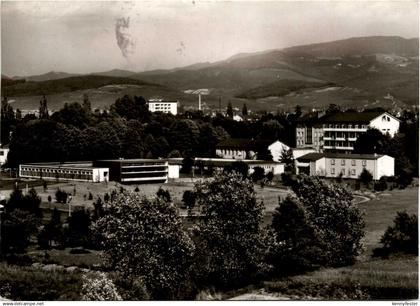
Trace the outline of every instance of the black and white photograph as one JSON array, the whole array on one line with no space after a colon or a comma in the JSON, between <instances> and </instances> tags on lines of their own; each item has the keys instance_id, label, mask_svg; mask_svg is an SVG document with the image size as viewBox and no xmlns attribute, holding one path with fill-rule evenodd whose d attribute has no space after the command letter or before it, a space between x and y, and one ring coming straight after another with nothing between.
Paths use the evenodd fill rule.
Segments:
<instances>
[{"instance_id":1,"label":"black and white photograph","mask_svg":"<svg viewBox=\"0 0 420 306\"><path fill-rule=\"evenodd\" d=\"M33 306L68 301L83 303L97 301L245 301L310 302L315 301L364 302L380 301L386 305L416 306L419 300L418 257L419 136L419 0L380 1L370 0L293 1L235 0L41 1L1 0L0 229L0 303L10 306L32 300Z\"/></svg>"}]
</instances>

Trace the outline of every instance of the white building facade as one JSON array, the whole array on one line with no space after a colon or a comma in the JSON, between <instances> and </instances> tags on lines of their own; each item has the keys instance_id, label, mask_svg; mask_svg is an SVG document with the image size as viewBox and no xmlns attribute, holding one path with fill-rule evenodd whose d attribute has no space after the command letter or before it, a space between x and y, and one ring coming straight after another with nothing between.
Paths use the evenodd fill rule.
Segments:
<instances>
[{"instance_id":1,"label":"white building facade","mask_svg":"<svg viewBox=\"0 0 420 306\"><path fill-rule=\"evenodd\" d=\"M150 112L158 112L169 113L175 115L177 115L178 105L178 101L168 101L161 99L152 99L148 101L148 108Z\"/></svg>"},{"instance_id":2,"label":"white building facade","mask_svg":"<svg viewBox=\"0 0 420 306\"><path fill-rule=\"evenodd\" d=\"M9 154L9 148L5 147L0 147L0 166L1 166L7 162L8 152Z\"/></svg>"},{"instance_id":3,"label":"white building facade","mask_svg":"<svg viewBox=\"0 0 420 306\"><path fill-rule=\"evenodd\" d=\"M299 173L306 173L312 176L317 176L331 178L335 178L337 177L357 179L365 168L368 171L372 174L374 180L378 180L383 176L394 176L395 172L395 162L394 158L386 155L370 154L351 154L329 153L310 153L298 158L300 164Z\"/></svg>"}]
</instances>

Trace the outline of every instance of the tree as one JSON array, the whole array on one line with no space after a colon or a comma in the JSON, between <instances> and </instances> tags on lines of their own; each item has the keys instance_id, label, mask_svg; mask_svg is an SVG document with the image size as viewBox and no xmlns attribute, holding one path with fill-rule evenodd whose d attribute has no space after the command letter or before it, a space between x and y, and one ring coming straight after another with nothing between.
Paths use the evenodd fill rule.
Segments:
<instances>
[{"instance_id":1,"label":"tree","mask_svg":"<svg viewBox=\"0 0 420 306\"><path fill-rule=\"evenodd\" d=\"M405 211L397 212L397 216L395 217L393 226L389 226L382 237L380 241L383 245L383 249L389 252L404 252L412 254L418 254L418 218L416 214L410 215Z\"/></svg>"},{"instance_id":2,"label":"tree","mask_svg":"<svg viewBox=\"0 0 420 306\"><path fill-rule=\"evenodd\" d=\"M244 117L248 116L248 111L246 103L244 103L243 106L242 110L242 114Z\"/></svg>"},{"instance_id":3,"label":"tree","mask_svg":"<svg viewBox=\"0 0 420 306\"><path fill-rule=\"evenodd\" d=\"M89 113L87 113L83 106L76 102L69 104L65 103L63 108L57 112L54 113L51 117L54 121L62 123L66 125L71 125L77 128L83 129L88 126L90 122L90 118Z\"/></svg>"},{"instance_id":4,"label":"tree","mask_svg":"<svg viewBox=\"0 0 420 306\"><path fill-rule=\"evenodd\" d=\"M54 207L50 220L44 227L40 232L38 236L38 242L41 247L46 248L51 247L53 242L58 243L62 243L63 239L63 231L60 212Z\"/></svg>"},{"instance_id":5,"label":"tree","mask_svg":"<svg viewBox=\"0 0 420 306\"><path fill-rule=\"evenodd\" d=\"M329 104L327 111L326 109L326 114L332 114L340 112L341 110L339 106L335 104Z\"/></svg>"},{"instance_id":6,"label":"tree","mask_svg":"<svg viewBox=\"0 0 420 306\"><path fill-rule=\"evenodd\" d=\"M242 178L246 178L248 176L249 170L249 165L242 161L236 161L229 165L225 166L224 168L224 172L230 173L235 172L241 174Z\"/></svg>"},{"instance_id":7,"label":"tree","mask_svg":"<svg viewBox=\"0 0 420 306\"><path fill-rule=\"evenodd\" d=\"M164 189L160 187L156 193L156 195L157 197L162 199L166 202L168 203L171 202L171 196L169 191L168 190L164 190Z\"/></svg>"},{"instance_id":8,"label":"tree","mask_svg":"<svg viewBox=\"0 0 420 306\"><path fill-rule=\"evenodd\" d=\"M182 166L180 170L182 173L186 173L187 174L191 173L192 169L194 166L194 159L188 156L184 158L182 162Z\"/></svg>"},{"instance_id":9,"label":"tree","mask_svg":"<svg viewBox=\"0 0 420 306\"><path fill-rule=\"evenodd\" d=\"M364 223L363 214L356 204L353 203L353 197L350 191L338 184L329 184L316 177L311 177L304 175L291 186L293 190L305 209L310 222L316 230L318 241L323 251L323 258L322 262L327 266L339 266L354 263L355 259L360 253L362 249L362 239L364 235Z\"/></svg>"},{"instance_id":10,"label":"tree","mask_svg":"<svg viewBox=\"0 0 420 306\"><path fill-rule=\"evenodd\" d=\"M312 270L323 264L322 256L323 252L322 245L319 240L316 229L306 208L296 197L288 196L282 201L279 200L279 205L274 211L271 227L273 240L269 247L267 261L273 265L277 273L285 275Z\"/></svg>"},{"instance_id":11,"label":"tree","mask_svg":"<svg viewBox=\"0 0 420 306\"><path fill-rule=\"evenodd\" d=\"M47 105L47 101L45 95L43 95L43 97L41 101L40 100L39 114L39 118L42 119L47 119L49 118L49 114Z\"/></svg>"},{"instance_id":12,"label":"tree","mask_svg":"<svg viewBox=\"0 0 420 306\"><path fill-rule=\"evenodd\" d=\"M376 153L381 154L385 154L389 153L388 151L391 144L391 139L389 135L383 134L377 129L373 128L367 130L366 133L361 134L357 139L354 145L354 152L361 154L372 154Z\"/></svg>"},{"instance_id":13,"label":"tree","mask_svg":"<svg viewBox=\"0 0 420 306\"><path fill-rule=\"evenodd\" d=\"M233 108L231 102L229 101L227 106L226 115L227 117L232 118L233 118Z\"/></svg>"},{"instance_id":14,"label":"tree","mask_svg":"<svg viewBox=\"0 0 420 306\"><path fill-rule=\"evenodd\" d=\"M112 113L115 113L124 118L128 120L133 119L138 120L142 122L148 122L150 118L150 113L148 109L146 100L141 96L135 96L133 98L125 94L122 98L118 98L115 103L111 105L110 109Z\"/></svg>"},{"instance_id":15,"label":"tree","mask_svg":"<svg viewBox=\"0 0 420 306\"><path fill-rule=\"evenodd\" d=\"M255 167L253 172L251 176L252 176L253 183L263 179L265 175L265 172L263 168L258 166L256 167Z\"/></svg>"},{"instance_id":16,"label":"tree","mask_svg":"<svg viewBox=\"0 0 420 306\"><path fill-rule=\"evenodd\" d=\"M91 103L89 99L89 96L87 94L83 94L83 102L82 106L84 110L86 113L90 113L91 111Z\"/></svg>"},{"instance_id":17,"label":"tree","mask_svg":"<svg viewBox=\"0 0 420 306\"><path fill-rule=\"evenodd\" d=\"M263 208L263 204L257 201L252 181L242 178L240 173L223 173L211 181L200 182L195 185L196 205L200 210L201 217L198 221L195 233L197 244L196 274L198 283L210 284L219 287L230 287L246 283L258 267L262 259L262 232L261 227Z\"/></svg>"},{"instance_id":18,"label":"tree","mask_svg":"<svg viewBox=\"0 0 420 306\"><path fill-rule=\"evenodd\" d=\"M94 243L91 239L91 229L90 231L91 220L89 212L84 209L76 209L68 219L68 227L65 235L67 239L67 245L73 247L81 246L85 247L89 247Z\"/></svg>"},{"instance_id":19,"label":"tree","mask_svg":"<svg viewBox=\"0 0 420 306\"><path fill-rule=\"evenodd\" d=\"M189 190L185 190L183 194L182 201L187 208L187 209L191 209L194 208L196 200L196 196L194 192L195 191Z\"/></svg>"},{"instance_id":20,"label":"tree","mask_svg":"<svg viewBox=\"0 0 420 306\"><path fill-rule=\"evenodd\" d=\"M285 164L285 172L288 172L294 174L296 173L295 162L293 155L293 151L292 149L286 150L284 147L283 149L280 158L280 162L284 164Z\"/></svg>"},{"instance_id":21,"label":"tree","mask_svg":"<svg viewBox=\"0 0 420 306\"><path fill-rule=\"evenodd\" d=\"M94 224L94 229L102 238L102 244L106 259L111 268L129 279L141 279L153 299L176 299L183 298L186 293L185 283L189 276L191 262L194 251L194 245L192 241L184 231L181 220L177 213L176 208L159 197L150 200L136 193L129 193L125 192L118 195L109 207L109 213Z\"/></svg>"},{"instance_id":22,"label":"tree","mask_svg":"<svg viewBox=\"0 0 420 306\"><path fill-rule=\"evenodd\" d=\"M364 168L359 177L359 179L365 186L369 186L369 183L372 182L373 178L372 174L366 169L365 170Z\"/></svg>"}]
</instances>

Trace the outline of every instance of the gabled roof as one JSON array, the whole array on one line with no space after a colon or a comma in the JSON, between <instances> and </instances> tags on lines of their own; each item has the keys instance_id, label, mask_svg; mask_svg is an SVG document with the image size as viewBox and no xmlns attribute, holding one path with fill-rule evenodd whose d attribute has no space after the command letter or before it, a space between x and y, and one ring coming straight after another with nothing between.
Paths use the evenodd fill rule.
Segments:
<instances>
[{"instance_id":1,"label":"gabled roof","mask_svg":"<svg viewBox=\"0 0 420 306\"><path fill-rule=\"evenodd\" d=\"M299 161L305 162L306 161L315 161L325 157L326 158L348 159L360 159L371 160L375 160L381 157L385 156L386 155L372 154L355 154L335 153L308 153L296 159Z\"/></svg>"}]
</instances>

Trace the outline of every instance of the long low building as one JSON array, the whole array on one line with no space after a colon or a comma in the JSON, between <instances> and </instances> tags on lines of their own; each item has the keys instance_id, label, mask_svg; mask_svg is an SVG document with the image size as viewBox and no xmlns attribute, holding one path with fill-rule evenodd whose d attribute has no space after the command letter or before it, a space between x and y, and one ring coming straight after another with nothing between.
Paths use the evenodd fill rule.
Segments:
<instances>
[{"instance_id":1,"label":"long low building","mask_svg":"<svg viewBox=\"0 0 420 306\"><path fill-rule=\"evenodd\" d=\"M110 171L110 180L125 183L167 183L169 178L175 178L179 177L178 167L170 167L167 160L159 159L117 159L115 160L102 160L94 161L94 166L99 167L107 167Z\"/></svg>"},{"instance_id":2,"label":"long low building","mask_svg":"<svg viewBox=\"0 0 420 306\"><path fill-rule=\"evenodd\" d=\"M195 157L194 162L195 168L199 168L202 167L207 169L212 168L217 171L217 170L221 171L227 166L231 166L233 163L241 161L247 164L249 168L249 174L253 173L253 172L256 167L261 167L266 174L272 171L274 175L284 173L284 164L279 162L273 161L254 160L244 159L239 160L237 159L215 158L205 158ZM176 166L179 168L182 168L183 158L168 158L169 166Z\"/></svg>"},{"instance_id":3,"label":"long low building","mask_svg":"<svg viewBox=\"0 0 420 306\"><path fill-rule=\"evenodd\" d=\"M357 179L365 168L367 170L372 174L374 180L378 180L383 176L394 176L394 171L395 163L394 158L386 155L370 154L352 154L330 153L309 153L298 158L297 161L299 163L298 170L299 173L305 173L312 176L318 176L332 178L340 176L343 178L348 178Z\"/></svg>"},{"instance_id":4,"label":"long low building","mask_svg":"<svg viewBox=\"0 0 420 306\"><path fill-rule=\"evenodd\" d=\"M94 167L90 162L70 162L68 163L37 163L23 164L19 165L19 176L26 178L51 179L59 180L60 179L74 181L78 181L101 182L109 180L109 168L105 167Z\"/></svg>"}]
</instances>

